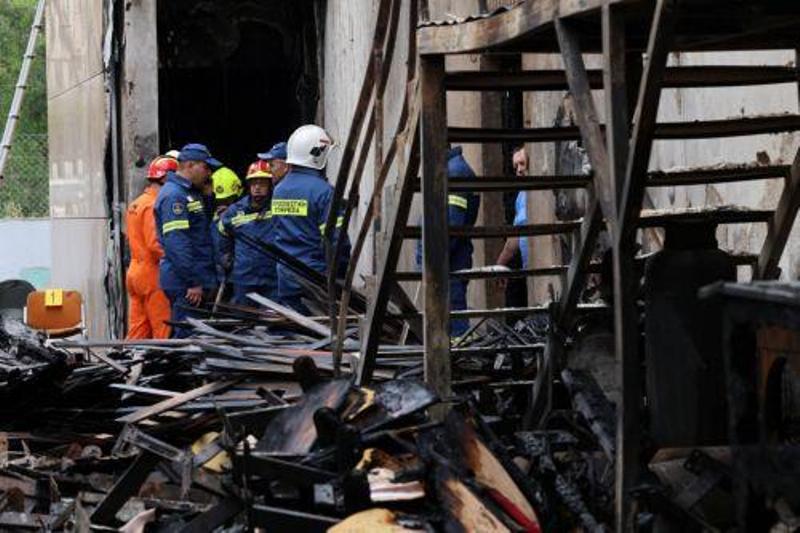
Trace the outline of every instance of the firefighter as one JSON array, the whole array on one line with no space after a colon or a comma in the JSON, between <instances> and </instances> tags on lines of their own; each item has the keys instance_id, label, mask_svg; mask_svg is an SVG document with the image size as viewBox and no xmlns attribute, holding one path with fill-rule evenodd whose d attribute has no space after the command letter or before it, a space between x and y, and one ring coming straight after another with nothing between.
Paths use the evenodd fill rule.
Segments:
<instances>
[{"instance_id":1,"label":"firefighter","mask_svg":"<svg viewBox=\"0 0 800 533\"><path fill-rule=\"evenodd\" d=\"M218 233L220 237L220 256L232 258L231 278L234 290L233 302L242 305L249 304L246 294L254 292L271 299L276 299L277 287L277 276L275 260L259 247L259 242L271 243L273 226L270 202L273 184L269 166L265 161L257 161L250 165L245 179L248 191L248 195L231 205L224 213L218 225Z\"/></svg>"},{"instance_id":2,"label":"firefighter","mask_svg":"<svg viewBox=\"0 0 800 533\"><path fill-rule=\"evenodd\" d=\"M164 253L158 240L153 210L157 195L169 171L175 171L179 167L176 160L161 156L153 160L149 166L147 176L148 184L142 194L131 203L126 214L127 237L131 254L131 262L126 275L126 285L129 303L127 339L169 338L170 330L167 322L170 318L170 303L159 285L159 262Z\"/></svg>"},{"instance_id":3,"label":"firefighter","mask_svg":"<svg viewBox=\"0 0 800 533\"><path fill-rule=\"evenodd\" d=\"M289 167L286 161L287 157L287 142L279 142L272 147L268 152L258 154L258 158L269 163L270 171L273 176L273 184L276 185L286 175L289 170Z\"/></svg>"},{"instance_id":4,"label":"firefighter","mask_svg":"<svg viewBox=\"0 0 800 533\"><path fill-rule=\"evenodd\" d=\"M477 219L480 203L480 197L471 191L448 195L448 222L450 226L474 226ZM450 270L454 271L472 268L473 245L469 237L450 237L449 244ZM475 178L475 174L463 156L462 147L458 146L450 149L448 153L448 178ZM454 311L467 309L467 291L468 279L450 279L450 308ZM450 321L450 331L451 337L461 337L469 328L469 320L461 318ZM421 269L422 261L422 242L418 241L416 251L417 266Z\"/></svg>"},{"instance_id":5,"label":"firefighter","mask_svg":"<svg viewBox=\"0 0 800 533\"><path fill-rule=\"evenodd\" d=\"M242 191L241 180L235 172L227 167L222 167L213 173L211 177L213 193L214 212L210 229L212 237L213 250L218 282L220 286L218 290L223 290L226 283L226 271L230 269L230 262L233 258L223 257L219 252L221 248L221 235L218 228L222 215L228 207L240 198Z\"/></svg>"},{"instance_id":6,"label":"firefighter","mask_svg":"<svg viewBox=\"0 0 800 533\"><path fill-rule=\"evenodd\" d=\"M213 169L222 167L221 163L213 157L203 144L188 144L182 148L178 157L178 170L167 174L166 182L159 192L155 205L156 226L164 254L160 264L160 284L170 301L172 321L180 322L193 315L190 308L200 306L208 295L217 285L210 228L211 208L203 193ZM176 327L173 331L173 337L187 337L188 329Z\"/></svg>"},{"instance_id":7,"label":"firefighter","mask_svg":"<svg viewBox=\"0 0 800 533\"><path fill-rule=\"evenodd\" d=\"M327 181L323 172L334 143L323 129L315 125L303 125L290 136L287 145L287 162L290 166L289 171L275 188L271 205L272 214L275 227L275 245L282 251L322 274L326 272L326 256L323 236L334 189ZM278 291L281 302L304 314L310 314L308 309L301 300L303 292L301 286L288 266L281 263L277 266L278 278ZM343 221L341 215L337 219L333 238L335 243L341 231L344 240L344 253L339 258L339 266L346 263L349 253L349 242L342 227Z\"/></svg>"}]
</instances>

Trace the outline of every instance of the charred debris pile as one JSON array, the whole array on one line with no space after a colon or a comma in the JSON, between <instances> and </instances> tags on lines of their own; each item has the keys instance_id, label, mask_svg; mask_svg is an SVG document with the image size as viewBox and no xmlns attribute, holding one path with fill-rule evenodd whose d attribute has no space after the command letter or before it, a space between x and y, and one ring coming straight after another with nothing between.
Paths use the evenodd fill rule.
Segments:
<instances>
[{"instance_id":1,"label":"charred debris pile","mask_svg":"<svg viewBox=\"0 0 800 533\"><path fill-rule=\"evenodd\" d=\"M0 332L0 529L73 530L126 527L125 531L236 531L262 527L268 530L339 531L421 530L540 531L601 528L613 522L613 408L588 373L567 370L560 380L563 392L546 428L531 425L528 404L545 328L538 322L485 323L482 335L461 341L453 359L453 398L437 398L422 382L422 357L413 346L386 345L381 349L396 356L380 358L371 384L357 387L352 376L359 360L357 346L347 344L339 377L333 374L331 343L322 320L301 319L281 310L223 306L210 318L183 324L193 330L191 338L131 342L47 341L16 322L5 321Z\"/></svg>"}]
</instances>

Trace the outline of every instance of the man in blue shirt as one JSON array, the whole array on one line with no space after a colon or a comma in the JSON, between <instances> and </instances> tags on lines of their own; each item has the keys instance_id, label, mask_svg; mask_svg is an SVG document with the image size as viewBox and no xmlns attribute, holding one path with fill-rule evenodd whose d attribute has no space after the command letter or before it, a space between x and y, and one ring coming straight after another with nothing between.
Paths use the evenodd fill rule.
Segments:
<instances>
[{"instance_id":1,"label":"man in blue shirt","mask_svg":"<svg viewBox=\"0 0 800 533\"><path fill-rule=\"evenodd\" d=\"M272 190L272 176L265 161L258 161L250 165L245 179L248 187L248 195L231 205L221 216L217 231L220 236L220 257L233 257L231 275L234 291L233 302L242 305L250 305L247 294L253 292L274 300L277 292L277 277L275 261L260 248L259 243L273 243L273 224L270 209L270 197Z\"/></svg>"},{"instance_id":2,"label":"man in blue shirt","mask_svg":"<svg viewBox=\"0 0 800 533\"><path fill-rule=\"evenodd\" d=\"M522 266L523 270L528 268L528 237L511 237L506 240L504 247L496 260L496 264L504 266L508 266L511 262L518 251L521 256ZM527 225L527 191L522 191L518 192L515 202L515 213L513 223L514 226L520 226ZM516 176L526 176L528 172L528 158L524 147L520 147L513 153L513 165Z\"/></svg>"},{"instance_id":3,"label":"man in blue shirt","mask_svg":"<svg viewBox=\"0 0 800 533\"><path fill-rule=\"evenodd\" d=\"M159 192L154 208L158 237L164 251L160 264L160 283L170 302L173 321L180 322L192 315L191 307L198 307L217 285L210 225L212 210L204 191L212 170L222 166L202 144L188 144L182 148L178 157L178 171L168 173L166 182ZM175 326L172 337L188 337L189 330Z\"/></svg>"},{"instance_id":4,"label":"man in blue shirt","mask_svg":"<svg viewBox=\"0 0 800 533\"><path fill-rule=\"evenodd\" d=\"M320 273L325 273L327 268L325 247L323 237L334 190L332 186L327 182L323 172L334 143L323 129L314 125L305 125L297 129L290 137L287 144L287 161L290 170L275 188L272 199L271 208L274 225L275 245L284 252L289 254ZM277 268L278 278L278 292L281 302L304 314L311 314L302 300L303 290L294 273L287 265L279 264ZM341 234L345 241L344 252L337 262L337 271L346 262L350 252L342 217L336 218L336 226L333 238L334 244Z\"/></svg>"}]
</instances>

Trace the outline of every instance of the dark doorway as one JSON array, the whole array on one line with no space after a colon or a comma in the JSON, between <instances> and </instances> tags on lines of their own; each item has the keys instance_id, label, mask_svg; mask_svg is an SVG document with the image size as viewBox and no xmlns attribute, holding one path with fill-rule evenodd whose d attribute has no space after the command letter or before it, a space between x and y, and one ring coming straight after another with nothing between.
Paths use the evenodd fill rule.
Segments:
<instances>
[{"instance_id":1,"label":"dark doorway","mask_svg":"<svg viewBox=\"0 0 800 533\"><path fill-rule=\"evenodd\" d=\"M200 142L208 145L213 154L238 173L243 173L259 152L286 138L300 124L315 121L318 96L317 31L313 1L191 0L161 0L158 7L159 63L159 120L161 151L177 148L188 142Z\"/></svg>"}]
</instances>

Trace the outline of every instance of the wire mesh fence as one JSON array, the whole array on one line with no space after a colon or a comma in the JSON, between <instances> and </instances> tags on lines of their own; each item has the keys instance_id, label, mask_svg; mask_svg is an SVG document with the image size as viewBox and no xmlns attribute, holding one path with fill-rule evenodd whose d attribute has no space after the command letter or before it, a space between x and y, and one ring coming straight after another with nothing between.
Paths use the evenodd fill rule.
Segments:
<instances>
[{"instance_id":1,"label":"wire mesh fence","mask_svg":"<svg viewBox=\"0 0 800 533\"><path fill-rule=\"evenodd\" d=\"M4 174L5 178L0 186L0 219L7 218L34 218L47 217L49 213L48 143L47 134L31 133L18 133L15 137Z\"/></svg>"}]
</instances>

